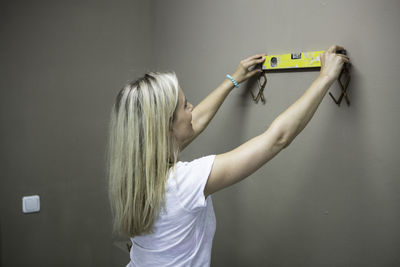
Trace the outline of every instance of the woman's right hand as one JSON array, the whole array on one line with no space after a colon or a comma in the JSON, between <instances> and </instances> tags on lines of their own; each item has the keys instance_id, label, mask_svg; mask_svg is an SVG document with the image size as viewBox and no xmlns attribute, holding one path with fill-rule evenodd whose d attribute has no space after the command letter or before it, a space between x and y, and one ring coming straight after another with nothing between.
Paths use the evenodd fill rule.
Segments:
<instances>
[{"instance_id":1,"label":"woman's right hand","mask_svg":"<svg viewBox=\"0 0 400 267\"><path fill-rule=\"evenodd\" d=\"M348 56L341 54L337 54L336 52L344 49L343 47L336 45L332 45L326 52L322 54L320 58L321 62L321 65L320 76L325 76L332 80L333 81L337 79L343 67L344 63L349 63L350 65L350 60Z\"/></svg>"},{"instance_id":2,"label":"woman's right hand","mask_svg":"<svg viewBox=\"0 0 400 267\"><path fill-rule=\"evenodd\" d=\"M256 66L264 62L266 54L264 53L262 54L258 54L254 55L242 60L236 70L232 75L232 76L239 84L245 81L251 77L257 74L262 72L262 68L256 68ZM249 68L253 68L251 67L255 67L254 69L250 71Z\"/></svg>"}]
</instances>

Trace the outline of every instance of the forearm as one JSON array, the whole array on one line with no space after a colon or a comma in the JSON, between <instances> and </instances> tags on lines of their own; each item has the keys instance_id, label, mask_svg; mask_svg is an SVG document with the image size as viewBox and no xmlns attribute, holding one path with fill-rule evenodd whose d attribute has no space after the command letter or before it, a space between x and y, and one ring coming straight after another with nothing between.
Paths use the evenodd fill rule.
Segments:
<instances>
[{"instance_id":1,"label":"forearm","mask_svg":"<svg viewBox=\"0 0 400 267\"><path fill-rule=\"evenodd\" d=\"M214 90L194 108L192 112L193 120L193 126L196 132L200 133L205 129L220 107L229 93L231 92L234 87L232 82L226 78L218 87Z\"/></svg>"},{"instance_id":2,"label":"forearm","mask_svg":"<svg viewBox=\"0 0 400 267\"><path fill-rule=\"evenodd\" d=\"M285 111L275 119L271 126L276 127L279 131L281 141L285 143L287 147L295 137L302 131L311 119L315 113L324 96L325 96L329 88L333 82L333 80L325 76L320 75L311 85L302 96Z\"/></svg>"}]
</instances>

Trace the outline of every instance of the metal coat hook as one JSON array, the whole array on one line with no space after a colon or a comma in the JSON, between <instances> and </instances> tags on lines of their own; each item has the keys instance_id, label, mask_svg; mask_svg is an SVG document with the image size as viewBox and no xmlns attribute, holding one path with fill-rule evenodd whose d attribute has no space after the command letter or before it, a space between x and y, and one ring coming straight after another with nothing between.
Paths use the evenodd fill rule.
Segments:
<instances>
[{"instance_id":1,"label":"metal coat hook","mask_svg":"<svg viewBox=\"0 0 400 267\"><path fill-rule=\"evenodd\" d=\"M267 78L265 72L263 71L258 77L258 86L259 90L256 96L254 95L252 91L250 91L252 97L255 102L258 103L259 99L265 104L265 98L263 92L265 87L267 83ZM261 83L261 78L264 78L264 81L262 82Z\"/></svg>"},{"instance_id":2,"label":"metal coat hook","mask_svg":"<svg viewBox=\"0 0 400 267\"><path fill-rule=\"evenodd\" d=\"M335 103L336 103L339 107L344 97L348 106L350 106L350 101L348 97L347 90L347 88L349 84L351 78L349 69L350 67L351 66L347 63L345 63L343 68L338 78L338 83L340 84L341 88L341 94L337 100L330 91L329 94L332 98ZM345 80L344 85L341 81L342 76L343 76Z\"/></svg>"}]
</instances>

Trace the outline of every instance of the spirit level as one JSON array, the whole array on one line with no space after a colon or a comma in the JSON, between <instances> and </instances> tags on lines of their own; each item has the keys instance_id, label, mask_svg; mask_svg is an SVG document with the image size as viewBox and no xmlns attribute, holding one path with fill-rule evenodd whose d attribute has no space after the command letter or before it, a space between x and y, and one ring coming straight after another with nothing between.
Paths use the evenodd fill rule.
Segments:
<instances>
[{"instance_id":1,"label":"spirit level","mask_svg":"<svg viewBox=\"0 0 400 267\"><path fill-rule=\"evenodd\" d=\"M277 55L273 55L267 56L262 66L262 70L276 70L274 69L280 70L284 69L303 68L310 68L321 67L320 55L326 51L314 51L312 52L306 52L296 53Z\"/></svg>"},{"instance_id":2,"label":"spirit level","mask_svg":"<svg viewBox=\"0 0 400 267\"><path fill-rule=\"evenodd\" d=\"M316 68L321 67L321 63L320 56L326 51L316 51L312 52L307 52L295 53L279 55L273 55L267 56L262 66L262 70L276 70L295 69L312 68ZM339 106L344 97L348 105L350 105L350 100L349 102L347 91L346 91L350 81L350 71L349 71L351 64L344 63L343 68L338 78L338 81L342 89L342 93L338 100L330 93L329 93L335 103ZM260 98L263 103L265 103L265 99L263 95L263 91L267 82L265 71L261 73L258 78L258 83L259 91L257 95L254 95L252 91L250 91L253 100L257 103ZM347 55L347 50L339 50L335 53L340 54ZM345 79L344 85L341 80L341 79L344 75ZM264 78L264 82L261 83L261 78Z\"/></svg>"}]
</instances>

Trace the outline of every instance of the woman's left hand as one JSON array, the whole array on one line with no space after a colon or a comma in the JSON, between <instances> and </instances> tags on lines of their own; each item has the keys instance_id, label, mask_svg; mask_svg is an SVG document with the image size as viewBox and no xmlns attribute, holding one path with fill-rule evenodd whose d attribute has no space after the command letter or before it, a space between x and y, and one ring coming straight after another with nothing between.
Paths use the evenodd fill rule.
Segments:
<instances>
[{"instance_id":1,"label":"woman's left hand","mask_svg":"<svg viewBox=\"0 0 400 267\"><path fill-rule=\"evenodd\" d=\"M235 72L234 72L232 76L239 84L244 81L245 81L254 75L262 72L262 70L258 68L256 68L250 71L249 68L255 66L264 62L266 54L262 54L257 54L249 57L241 61Z\"/></svg>"}]
</instances>

